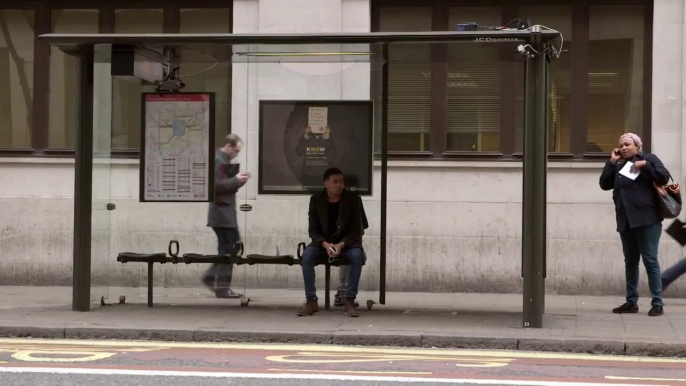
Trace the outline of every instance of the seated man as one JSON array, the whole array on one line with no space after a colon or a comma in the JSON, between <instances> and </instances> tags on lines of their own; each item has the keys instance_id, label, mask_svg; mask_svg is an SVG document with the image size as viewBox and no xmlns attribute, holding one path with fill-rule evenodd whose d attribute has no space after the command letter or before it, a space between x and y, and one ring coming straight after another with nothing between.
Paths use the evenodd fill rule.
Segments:
<instances>
[{"instance_id":1,"label":"seated man","mask_svg":"<svg viewBox=\"0 0 686 386\"><path fill-rule=\"evenodd\" d=\"M312 196L310 200L309 213L309 235L312 241L305 250L302 257L302 267L307 301L304 307L297 315L302 316L310 316L318 311L318 307L315 284L315 265L318 259L322 257L334 258L347 257L350 261L350 266L345 307L346 316L353 317L359 316L355 309L355 299L357 294L364 258L362 247L362 215L360 201L356 194L344 190L344 175L339 169L331 168L324 173L324 180L325 190Z\"/></svg>"}]
</instances>

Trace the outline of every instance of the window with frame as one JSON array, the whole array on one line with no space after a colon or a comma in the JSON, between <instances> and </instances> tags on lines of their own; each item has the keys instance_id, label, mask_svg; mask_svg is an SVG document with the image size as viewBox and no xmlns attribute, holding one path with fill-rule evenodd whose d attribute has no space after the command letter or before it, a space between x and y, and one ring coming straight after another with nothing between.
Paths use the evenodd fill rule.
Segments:
<instances>
[{"instance_id":1,"label":"window with frame","mask_svg":"<svg viewBox=\"0 0 686 386\"><path fill-rule=\"evenodd\" d=\"M643 96L645 33L644 29L645 7L641 5L626 5L619 8L606 5L590 5L589 10L588 83L589 109L588 120L587 153L608 153L617 147L617 140L624 132L632 132L642 136L644 132L644 101Z\"/></svg>"},{"instance_id":2,"label":"window with frame","mask_svg":"<svg viewBox=\"0 0 686 386\"><path fill-rule=\"evenodd\" d=\"M551 64L548 79L548 148L552 157L590 159L605 156L613 149L618 138L623 132L632 131L649 139L650 129L649 105L651 85L643 80L651 78L650 58L645 57L650 50L652 31L652 1L607 0L604 5L588 5L563 0L534 6L529 1L497 2L484 6L475 6L462 0L405 2L399 7L391 0L372 0L374 31L396 32L417 31L406 26L423 26L425 30L456 30L457 22L474 22L485 26L502 25L515 18L529 19L532 23L559 30L564 38L564 54ZM390 155L417 156L430 156L434 158L486 156L518 159L523 151L524 99L524 61L506 51L506 45L498 47L471 46L466 48L448 47L446 69L442 63L427 63L430 76L421 84L415 70L408 82L389 68L388 144ZM399 102L408 95L415 111L422 105L421 114L408 108L400 111ZM438 108L430 102L428 106L421 104L421 98L447 104L445 109ZM419 132L421 136L406 136L402 143L396 139L401 131L406 133ZM375 99L381 100L379 88L375 88ZM393 121L404 121L402 129ZM377 134L381 122L380 115L377 119ZM380 83L381 79L374 79L373 84ZM406 86L401 89L397 88L398 83Z\"/></svg>"},{"instance_id":3,"label":"window with frame","mask_svg":"<svg viewBox=\"0 0 686 386\"><path fill-rule=\"evenodd\" d=\"M477 44L451 44L448 49L447 98L446 143L445 147L447 152L500 152L501 69L500 46L486 43ZM475 22L481 25L501 25L502 12L500 7L451 7L449 11L449 26L455 26L461 22Z\"/></svg>"},{"instance_id":4,"label":"window with frame","mask_svg":"<svg viewBox=\"0 0 686 386\"><path fill-rule=\"evenodd\" d=\"M32 10L0 9L0 85L0 144L0 149L16 150L21 149L32 149L34 87L33 83L35 18Z\"/></svg>"},{"instance_id":5,"label":"window with frame","mask_svg":"<svg viewBox=\"0 0 686 386\"><path fill-rule=\"evenodd\" d=\"M76 58L35 39L39 35L46 33L123 33L182 32L231 33L231 0L178 0L141 2L122 0L116 4L117 9L94 0L76 2L74 8L67 7L73 2L62 3L49 0L36 0L23 5L17 2L22 9L0 9L0 84L9 86L0 88L0 153L6 155L22 155L61 156L73 154L76 140L77 108L76 104L77 82ZM115 155L137 157L140 140L140 93L155 90L153 85L116 79L113 83L113 126L112 147ZM230 131L231 89L231 70L229 65L220 63L215 66L210 58L203 64L187 52L186 58L177 58L182 66L188 60L182 73L192 75L185 81L190 90L208 90L215 93L217 106L217 138L222 138Z\"/></svg>"},{"instance_id":6,"label":"window with frame","mask_svg":"<svg viewBox=\"0 0 686 386\"><path fill-rule=\"evenodd\" d=\"M68 55L54 47L50 47L50 75L49 118L48 148L53 149L73 149L75 145L77 109L76 91L77 63L76 57ZM77 33L88 34L99 33L99 11L95 9L52 9L50 15L51 33Z\"/></svg>"},{"instance_id":7,"label":"window with frame","mask_svg":"<svg viewBox=\"0 0 686 386\"><path fill-rule=\"evenodd\" d=\"M388 135L389 150L396 152L425 152L429 151L431 119L431 49L428 45L406 44L395 44L389 47L389 55L391 60L389 64ZM380 31L411 32L432 30L432 8L426 8L386 8L382 10L380 22ZM381 106L381 79L377 76L376 83L376 95L377 105ZM381 111L379 107L376 111L376 126L379 130L381 126ZM376 141L378 146L380 141Z\"/></svg>"}]
</instances>

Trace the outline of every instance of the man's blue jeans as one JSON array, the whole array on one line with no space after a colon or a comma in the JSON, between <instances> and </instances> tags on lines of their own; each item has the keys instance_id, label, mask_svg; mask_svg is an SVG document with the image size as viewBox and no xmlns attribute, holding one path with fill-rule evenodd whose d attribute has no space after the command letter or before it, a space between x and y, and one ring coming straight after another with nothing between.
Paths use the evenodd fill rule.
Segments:
<instances>
[{"instance_id":1,"label":"man's blue jeans","mask_svg":"<svg viewBox=\"0 0 686 386\"><path fill-rule=\"evenodd\" d=\"M317 300L315 282L315 263L321 257L327 257L327 253L323 249L316 247L307 247L303 253L302 260L302 268L305 287L306 298L309 300ZM357 294L363 263L363 251L359 248L350 248L343 250L340 257L347 257L350 261L350 271L348 280L347 299L355 299Z\"/></svg>"},{"instance_id":2,"label":"man's blue jeans","mask_svg":"<svg viewBox=\"0 0 686 386\"><path fill-rule=\"evenodd\" d=\"M226 291L230 289L232 281L233 264L214 264L205 272L205 276L216 280L216 290ZM240 240L240 234L237 228L213 228L213 229L217 236L218 244L218 255L222 256L231 254L232 251L236 242Z\"/></svg>"},{"instance_id":3,"label":"man's blue jeans","mask_svg":"<svg viewBox=\"0 0 686 386\"><path fill-rule=\"evenodd\" d=\"M647 273L652 300L651 304L654 306L663 306L661 274L658 258L658 246L662 231L662 224L655 224L626 230L620 234L625 260L626 288L626 302L633 305L637 304L639 297L638 289L639 277L639 263L642 256Z\"/></svg>"}]
</instances>

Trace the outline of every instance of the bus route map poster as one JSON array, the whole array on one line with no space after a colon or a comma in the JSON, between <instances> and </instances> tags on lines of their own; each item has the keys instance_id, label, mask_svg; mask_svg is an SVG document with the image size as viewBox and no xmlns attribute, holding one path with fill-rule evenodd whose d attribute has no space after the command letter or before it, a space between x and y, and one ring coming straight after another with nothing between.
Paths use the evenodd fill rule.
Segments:
<instances>
[{"instance_id":1,"label":"bus route map poster","mask_svg":"<svg viewBox=\"0 0 686 386\"><path fill-rule=\"evenodd\" d=\"M212 172L214 157L214 93L178 93L170 94L144 93L142 97L142 135L140 161L140 202L207 202L214 199L214 173Z\"/></svg>"}]
</instances>

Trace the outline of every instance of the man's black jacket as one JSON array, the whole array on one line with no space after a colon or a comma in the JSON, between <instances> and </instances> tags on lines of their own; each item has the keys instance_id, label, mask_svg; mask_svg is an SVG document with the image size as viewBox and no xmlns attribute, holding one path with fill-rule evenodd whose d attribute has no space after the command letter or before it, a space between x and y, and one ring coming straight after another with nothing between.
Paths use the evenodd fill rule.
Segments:
<instances>
[{"instance_id":1,"label":"man's black jacket","mask_svg":"<svg viewBox=\"0 0 686 386\"><path fill-rule=\"evenodd\" d=\"M340 200L338 228L335 230L328 230L328 196L325 190L311 196L308 213L309 223L308 233L312 241L309 246L321 247L322 242L334 242L325 236L333 233L337 231L338 238L344 242L346 248L362 248L363 222L366 222L364 216L364 212L361 199L357 194L344 190Z\"/></svg>"}]
</instances>

